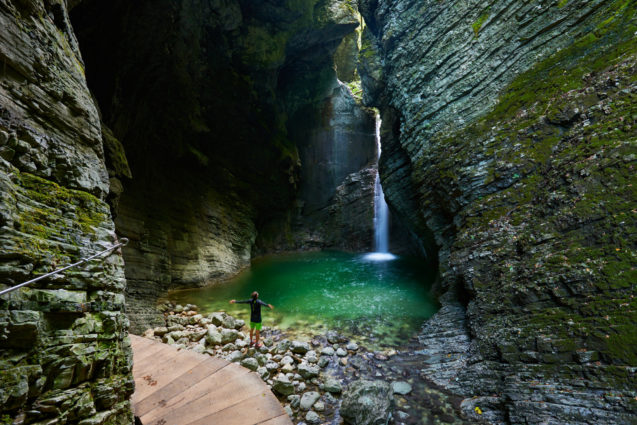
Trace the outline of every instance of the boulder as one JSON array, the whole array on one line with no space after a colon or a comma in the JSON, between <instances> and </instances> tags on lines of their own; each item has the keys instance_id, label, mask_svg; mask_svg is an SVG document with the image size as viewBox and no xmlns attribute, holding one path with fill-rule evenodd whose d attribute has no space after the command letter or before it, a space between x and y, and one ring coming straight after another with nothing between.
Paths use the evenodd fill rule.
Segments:
<instances>
[{"instance_id":1,"label":"boulder","mask_svg":"<svg viewBox=\"0 0 637 425\"><path fill-rule=\"evenodd\" d=\"M205 336L206 344L210 346L211 345L220 345L222 342L222 337L221 333L217 331L216 327L212 326L209 326L207 332Z\"/></svg>"},{"instance_id":2,"label":"boulder","mask_svg":"<svg viewBox=\"0 0 637 425\"><path fill-rule=\"evenodd\" d=\"M211 321L213 325L218 326L223 326L223 323L226 316L226 314L221 312L217 312L210 314L208 317Z\"/></svg>"},{"instance_id":3,"label":"boulder","mask_svg":"<svg viewBox=\"0 0 637 425\"><path fill-rule=\"evenodd\" d=\"M389 383L382 381L377 381L359 380L350 384L344 394L340 412L346 423L358 425L378 425L385 424L393 409L393 393Z\"/></svg>"},{"instance_id":4,"label":"boulder","mask_svg":"<svg viewBox=\"0 0 637 425\"><path fill-rule=\"evenodd\" d=\"M243 357L243 355L240 351L236 350L238 351L234 351L229 354L226 359L230 362L236 362L240 361Z\"/></svg>"}]
</instances>

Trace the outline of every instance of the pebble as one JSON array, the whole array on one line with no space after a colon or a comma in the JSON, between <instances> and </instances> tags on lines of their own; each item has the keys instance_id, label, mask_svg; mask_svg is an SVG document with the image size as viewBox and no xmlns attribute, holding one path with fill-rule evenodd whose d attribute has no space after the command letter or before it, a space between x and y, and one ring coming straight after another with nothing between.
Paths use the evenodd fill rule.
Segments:
<instances>
[{"instance_id":1,"label":"pebble","mask_svg":"<svg viewBox=\"0 0 637 425\"><path fill-rule=\"evenodd\" d=\"M334 349L331 347L324 347L321 351L321 355L330 356L334 355Z\"/></svg>"},{"instance_id":2,"label":"pebble","mask_svg":"<svg viewBox=\"0 0 637 425\"><path fill-rule=\"evenodd\" d=\"M327 366L330 362L329 358L325 356L321 356L318 362L319 367L323 368Z\"/></svg>"},{"instance_id":3,"label":"pebble","mask_svg":"<svg viewBox=\"0 0 637 425\"><path fill-rule=\"evenodd\" d=\"M395 381L391 383L392 391L393 389L394 394L399 394L404 395L408 394L412 391L412 387L409 383L402 381Z\"/></svg>"},{"instance_id":4,"label":"pebble","mask_svg":"<svg viewBox=\"0 0 637 425\"><path fill-rule=\"evenodd\" d=\"M347 351L342 348L338 348L337 352L336 350L336 355L340 357L344 357L347 356Z\"/></svg>"},{"instance_id":5,"label":"pebble","mask_svg":"<svg viewBox=\"0 0 637 425\"><path fill-rule=\"evenodd\" d=\"M321 421L319 416L316 412L312 411L309 411L306 415L305 420L306 420L308 424L319 424Z\"/></svg>"},{"instance_id":6,"label":"pebble","mask_svg":"<svg viewBox=\"0 0 637 425\"><path fill-rule=\"evenodd\" d=\"M325 405L322 401L318 401L314 404L313 409L319 412L323 412L325 409Z\"/></svg>"},{"instance_id":7,"label":"pebble","mask_svg":"<svg viewBox=\"0 0 637 425\"><path fill-rule=\"evenodd\" d=\"M351 342L347 344L346 349L352 351L356 351L360 348L359 347L355 342Z\"/></svg>"}]
</instances>

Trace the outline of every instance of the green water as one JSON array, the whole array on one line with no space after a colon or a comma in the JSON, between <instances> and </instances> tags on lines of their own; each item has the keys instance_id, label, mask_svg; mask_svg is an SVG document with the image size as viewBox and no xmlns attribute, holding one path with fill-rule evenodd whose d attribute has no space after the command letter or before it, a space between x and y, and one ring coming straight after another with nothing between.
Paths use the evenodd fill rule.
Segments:
<instances>
[{"instance_id":1,"label":"green water","mask_svg":"<svg viewBox=\"0 0 637 425\"><path fill-rule=\"evenodd\" d=\"M230 299L248 299L252 291L258 291L262 300L273 305L275 309L262 308L263 326L276 326L296 338L306 339L313 335L322 334L329 330L335 330L377 347L399 345L416 332L424 320L437 311L437 303L428 295L435 274L420 262L398 257L389 261L368 261L363 255L337 252L313 252L270 257L254 261L249 269L230 281L199 289L175 291L168 294L167 299L182 305L189 303L198 305L201 312L225 311L249 322L249 305L229 304Z\"/></svg>"}]
</instances>

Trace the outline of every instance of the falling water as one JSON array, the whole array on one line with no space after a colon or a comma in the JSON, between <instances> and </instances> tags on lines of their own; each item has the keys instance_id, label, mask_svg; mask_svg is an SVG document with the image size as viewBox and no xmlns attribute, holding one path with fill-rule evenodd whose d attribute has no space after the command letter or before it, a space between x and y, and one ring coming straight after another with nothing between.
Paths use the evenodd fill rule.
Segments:
<instances>
[{"instance_id":1,"label":"falling water","mask_svg":"<svg viewBox=\"0 0 637 425\"><path fill-rule=\"evenodd\" d=\"M396 257L389 253L389 212L380 181L380 173L377 173L375 183L374 214L375 252L365 257L372 260L384 260L393 259ZM378 155L378 159L380 159L381 151L380 131L381 121L380 116L376 115L376 139Z\"/></svg>"}]
</instances>

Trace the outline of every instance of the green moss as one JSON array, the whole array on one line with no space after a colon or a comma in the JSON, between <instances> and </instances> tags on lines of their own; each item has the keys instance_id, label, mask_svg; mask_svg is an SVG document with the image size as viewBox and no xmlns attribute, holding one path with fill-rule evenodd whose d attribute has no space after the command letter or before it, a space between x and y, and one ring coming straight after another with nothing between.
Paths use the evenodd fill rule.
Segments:
<instances>
[{"instance_id":1,"label":"green moss","mask_svg":"<svg viewBox=\"0 0 637 425\"><path fill-rule=\"evenodd\" d=\"M472 25L474 36L476 39L479 35L480 29L481 29L483 25L489 17L490 15L490 10L488 9L484 11Z\"/></svg>"},{"instance_id":2,"label":"green moss","mask_svg":"<svg viewBox=\"0 0 637 425\"><path fill-rule=\"evenodd\" d=\"M557 7L561 9L562 8L566 6L568 4L569 0L559 0Z\"/></svg>"}]
</instances>

